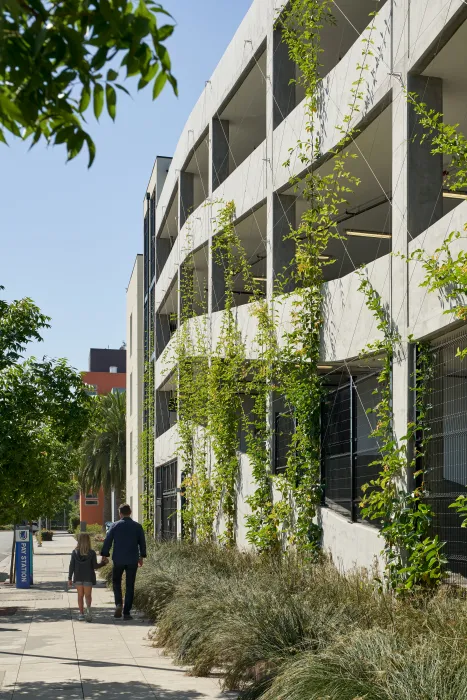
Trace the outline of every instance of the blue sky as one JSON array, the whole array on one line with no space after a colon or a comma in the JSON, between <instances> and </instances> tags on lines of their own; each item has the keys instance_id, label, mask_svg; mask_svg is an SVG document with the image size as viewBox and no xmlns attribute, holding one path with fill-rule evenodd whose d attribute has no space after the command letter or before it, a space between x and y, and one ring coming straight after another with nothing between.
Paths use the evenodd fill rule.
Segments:
<instances>
[{"instance_id":1,"label":"blue sky","mask_svg":"<svg viewBox=\"0 0 467 700\"><path fill-rule=\"evenodd\" d=\"M64 357L77 369L87 369L89 347L118 347L125 338L125 294L135 255L142 250L142 201L155 157L172 155L186 119L250 5L250 0L161 0L177 21L176 31L168 43L174 71L179 83L179 99L174 97L169 86L154 103L149 90L138 93L133 89L133 100L122 94L119 99L115 124L103 114L99 125L91 125L90 129L97 146L97 159L88 171L86 154L67 164L63 147L47 148L39 144L30 152L25 145L10 139L10 148L0 145L0 285L4 286L3 298L10 300L30 296L52 320L52 328L44 333L44 342L30 347L35 356Z\"/></svg>"}]
</instances>

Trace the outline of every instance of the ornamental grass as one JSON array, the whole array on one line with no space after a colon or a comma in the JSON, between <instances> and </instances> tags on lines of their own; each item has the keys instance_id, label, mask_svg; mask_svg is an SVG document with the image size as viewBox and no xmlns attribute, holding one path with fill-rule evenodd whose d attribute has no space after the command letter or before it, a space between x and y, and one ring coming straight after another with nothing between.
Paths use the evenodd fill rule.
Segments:
<instances>
[{"instance_id":1,"label":"ornamental grass","mask_svg":"<svg viewBox=\"0 0 467 700\"><path fill-rule=\"evenodd\" d=\"M327 559L311 560L304 555L279 557L242 553L235 549L183 542L155 544L136 579L135 606L156 623L153 644L164 648L195 675L207 675L214 671L222 673L224 688L239 690L245 699L286 700L447 700L467 697L467 604L459 593L445 588L432 595L415 595L404 599L380 591L369 573L357 571L345 576ZM110 581L112 568L106 567L103 575Z\"/></svg>"}]
</instances>

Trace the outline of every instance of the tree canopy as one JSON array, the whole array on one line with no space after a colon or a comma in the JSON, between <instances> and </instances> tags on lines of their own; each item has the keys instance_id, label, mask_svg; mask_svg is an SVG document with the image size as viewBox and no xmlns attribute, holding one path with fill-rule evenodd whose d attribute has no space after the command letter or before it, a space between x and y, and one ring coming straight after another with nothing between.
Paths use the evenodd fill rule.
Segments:
<instances>
[{"instance_id":1,"label":"tree canopy","mask_svg":"<svg viewBox=\"0 0 467 700\"><path fill-rule=\"evenodd\" d=\"M68 159L74 158L87 144L90 166L95 158L95 146L84 126L85 114L91 105L98 120L105 105L112 120L116 117L117 91L129 92L121 83L120 73L123 68L127 77L138 77L138 91L151 84L154 98L159 95L168 80L176 94L178 85L171 71L171 61L164 42L173 33L174 25L164 19L170 16L161 5L151 0L139 0L137 6L126 0L15 0L4 0L0 7L0 141L6 142L6 131L35 144L42 138L54 144L66 144Z\"/></svg>"},{"instance_id":2,"label":"tree canopy","mask_svg":"<svg viewBox=\"0 0 467 700\"><path fill-rule=\"evenodd\" d=\"M80 448L80 463L79 480L84 490L98 491L101 485L107 491L113 488L118 494L125 488L126 472L126 401L124 392L95 397L91 419Z\"/></svg>"},{"instance_id":3,"label":"tree canopy","mask_svg":"<svg viewBox=\"0 0 467 700\"><path fill-rule=\"evenodd\" d=\"M66 500L73 490L72 479L76 466L76 449L87 427L89 418L89 400L79 372L69 366L65 359L53 360L45 358L41 361L31 358L24 361L23 354L30 340L41 340L41 330L48 326L49 318L43 315L30 298L12 302L0 301L0 523L10 522L53 514Z\"/></svg>"}]
</instances>

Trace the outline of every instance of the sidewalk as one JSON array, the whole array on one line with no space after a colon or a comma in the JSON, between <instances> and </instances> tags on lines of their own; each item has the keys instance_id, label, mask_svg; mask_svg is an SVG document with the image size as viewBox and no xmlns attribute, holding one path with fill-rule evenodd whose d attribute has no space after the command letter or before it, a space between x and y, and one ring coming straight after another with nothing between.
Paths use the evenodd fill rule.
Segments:
<instances>
[{"instance_id":1,"label":"sidewalk","mask_svg":"<svg viewBox=\"0 0 467 700\"><path fill-rule=\"evenodd\" d=\"M43 543L42 548L36 548L34 563L35 586L29 590L19 590L0 583L0 699L33 698L37 700L61 700L105 698L176 700L211 700L223 698L235 698L236 694L221 693L218 679L195 678L188 675L184 669L173 665L171 660L146 640L151 625L137 615L133 621L114 620L112 595L100 581L93 591L93 623L77 622L76 590L66 591L69 556L75 544L74 538L65 534L57 534L51 543ZM6 560L0 568L4 571L8 570L10 560Z\"/></svg>"}]
</instances>

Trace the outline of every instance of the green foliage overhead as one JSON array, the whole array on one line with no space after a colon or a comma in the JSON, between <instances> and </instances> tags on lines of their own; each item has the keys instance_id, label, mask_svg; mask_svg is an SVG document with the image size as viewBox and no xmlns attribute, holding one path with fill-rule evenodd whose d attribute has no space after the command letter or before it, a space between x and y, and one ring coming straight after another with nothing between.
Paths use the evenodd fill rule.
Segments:
<instances>
[{"instance_id":1,"label":"green foliage overhead","mask_svg":"<svg viewBox=\"0 0 467 700\"><path fill-rule=\"evenodd\" d=\"M85 114L91 105L98 120L105 106L112 120L116 117L117 91L129 92L120 82L126 77L138 77L138 90L152 84L154 100L167 82L177 91L176 80L172 74L170 57L164 43L172 33L175 26L164 22L168 13L154 0L141 0L135 5L127 0L53 0L46 2L39 0L4 0L0 10L0 141L6 142L6 132L29 141L33 145L43 138L49 143L66 145L68 160L76 157L86 143L90 166L95 158L95 146L84 126Z\"/></svg>"},{"instance_id":2,"label":"green foliage overhead","mask_svg":"<svg viewBox=\"0 0 467 700\"><path fill-rule=\"evenodd\" d=\"M50 516L67 500L74 488L72 477L75 467L74 450L87 426L89 400L79 373L70 367L65 360L22 360L22 354L31 340L41 340L40 330L48 326L48 319L29 298L10 303L0 300L0 522L13 522L23 519L31 519L40 515Z\"/></svg>"},{"instance_id":3,"label":"green foliage overhead","mask_svg":"<svg viewBox=\"0 0 467 700\"><path fill-rule=\"evenodd\" d=\"M82 441L79 452L80 469L79 474L79 482L85 490L98 491L102 485L106 491L113 488L118 492L125 488L126 469L126 398L123 392L93 398L93 404L90 423Z\"/></svg>"}]
</instances>

